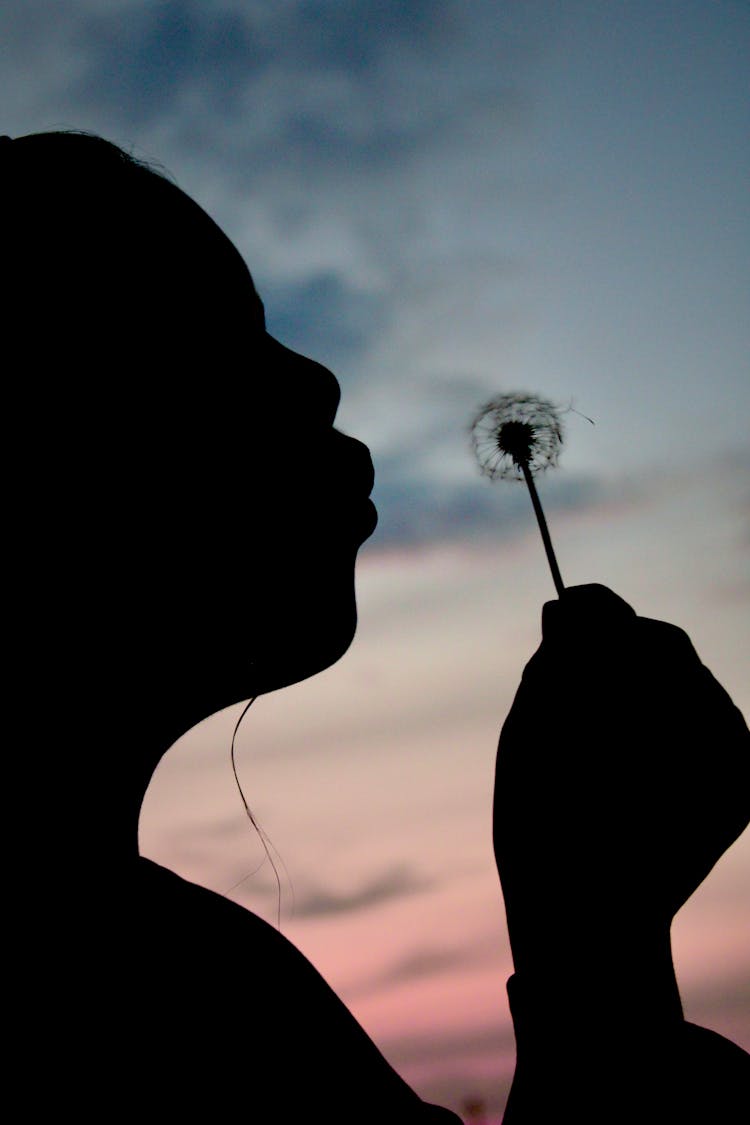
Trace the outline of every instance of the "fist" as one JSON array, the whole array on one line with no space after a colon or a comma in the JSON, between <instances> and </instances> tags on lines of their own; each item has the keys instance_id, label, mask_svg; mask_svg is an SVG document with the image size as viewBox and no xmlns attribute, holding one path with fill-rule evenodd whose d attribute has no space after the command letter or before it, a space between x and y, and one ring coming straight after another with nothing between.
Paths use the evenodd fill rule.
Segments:
<instances>
[{"instance_id":1,"label":"fist","mask_svg":"<svg viewBox=\"0 0 750 1125\"><path fill-rule=\"evenodd\" d=\"M687 635L675 626L637 616L632 608L604 586L570 587L559 600L543 607L543 642L528 664L501 735L497 761L493 825L495 853L504 894L511 935L543 925L551 910L574 911L605 921L623 917L645 926L666 925L750 820L750 734L739 710L699 659Z\"/></svg>"}]
</instances>

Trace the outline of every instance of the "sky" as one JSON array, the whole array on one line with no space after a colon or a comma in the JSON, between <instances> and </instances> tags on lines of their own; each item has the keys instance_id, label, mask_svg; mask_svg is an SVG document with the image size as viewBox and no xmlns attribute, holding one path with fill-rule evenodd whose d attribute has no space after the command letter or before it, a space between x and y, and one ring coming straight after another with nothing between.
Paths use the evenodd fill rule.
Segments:
<instances>
[{"instance_id":1,"label":"sky","mask_svg":"<svg viewBox=\"0 0 750 1125\"><path fill-rule=\"evenodd\" d=\"M371 445L380 527L359 558L359 631L341 663L304 684L256 701L238 735L238 766L247 797L282 859L281 925L345 999L382 1050L421 1095L460 1110L466 1097L480 1097L499 1115L513 1069L513 1040L504 987L512 969L489 833L496 738L526 661L538 643L541 605L555 595L524 488L482 479L469 453L468 422L479 406L500 391L536 392L562 408L566 439L559 468L538 480L565 582L605 582L643 614L679 623L746 716L750 715L748 466L748 56L750 9L741 2L563 2L266 0L11 0L0 7L0 130L14 135L60 127L95 131L161 166L215 218L244 254L265 304L269 328L282 342L330 366L343 385L339 425ZM279 896L234 785L228 751L236 707L188 731L160 765L144 806L140 837L145 854L206 885L230 896L273 921ZM746 835L730 850L674 923L675 960L687 1015L750 1047L750 843Z\"/></svg>"}]
</instances>

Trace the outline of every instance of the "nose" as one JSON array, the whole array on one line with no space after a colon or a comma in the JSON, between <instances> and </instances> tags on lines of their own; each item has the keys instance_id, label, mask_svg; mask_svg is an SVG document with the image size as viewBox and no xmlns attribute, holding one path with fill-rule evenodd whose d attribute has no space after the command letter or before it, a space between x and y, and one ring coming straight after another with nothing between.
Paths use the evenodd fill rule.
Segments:
<instances>
[{"instance_id":1,"label":"nose","mask_svg":"<svg viewBox=\"0 0 750 1125\"><path fill-rule=\"evenodd\" d=\"M338 447L338 456L341 462L340 472L345 473L347 480L347 490L362 496L369 496L374 486L375 471L369 448L361 441L334 429L332 433L334 442Z\"/></svg>"},{"instance_id":2,"label":"nose","mask_svg":"<svg viewBox=\"0 0 750 1125\"><path fill-rule=\"evenodd\" d=\"M273 354L273 366L280 386L284 387L290 406L295 414L305 419L309 427L332 426L340 401L341 393L338 381L331 371L323 365L286 347L268 335L268 345Z\"/></svg>"},{"instance_id":3,"label":"nose","mask_svg":"<svg viewBox=\"0 0 750 1125\"><path fill-rule=\"evenodd\" d=\"M290 414L299 419L299 430L308 440L310 448L315 450L318 472L326 475L332 484L335 480L336 491L362 500L369 495L374 485L374 469L369 449L364 443L332 427L341 397L339 382L327 367L286 347L269 335L267 339L275 388L281 388Z\"/></svg>"}]
</instances>

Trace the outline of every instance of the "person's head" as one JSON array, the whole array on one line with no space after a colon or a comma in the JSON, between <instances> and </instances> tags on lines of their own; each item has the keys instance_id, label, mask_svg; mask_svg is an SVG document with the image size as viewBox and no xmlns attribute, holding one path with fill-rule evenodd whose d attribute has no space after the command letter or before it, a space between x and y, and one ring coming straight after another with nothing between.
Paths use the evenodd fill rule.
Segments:
<instances>
[{"instance_id":1,"label":"person's head","mask_svg":"<svg viewBox=\"0 0 750 1125\"><path fill-rule=\"evenodd\" d=\"M99 137L50 132L0 142L0 179L4 200L4 269L11 299L6 314L6 433L15 443L9 474L17 586L38 610L30 659L40 681L66 650L85 653L74 669L81 693L169 700L186 724L233 702L300 680L332 664L351 643L356 620L352 571L357 549L374 528L371 460L365 447L333 428L340 390L329 370L285 348L265 332L263 307L239 252L203 210L169 180Z\"/></svg>"}]
</instances>

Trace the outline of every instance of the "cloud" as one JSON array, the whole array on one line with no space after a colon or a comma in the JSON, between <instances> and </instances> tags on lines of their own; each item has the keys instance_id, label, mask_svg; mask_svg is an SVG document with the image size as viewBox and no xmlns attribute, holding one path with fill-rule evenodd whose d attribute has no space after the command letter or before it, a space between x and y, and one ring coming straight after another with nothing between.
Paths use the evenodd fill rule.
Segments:
<instances>
[{"instance_id":1,"label":"cloud","mask_svg":"<svg viewBox=\"0 0 750 1125\"><path fill-rule=\"evenodd\" d=\"M330 365L343 384L341 426L372 446L378 473L376 496L382 519L373 545L419 544L466 535L510 535L529 526L527 500L521 489L492 489L475 474L465 440L465 424L480 402L509 383L525 354L517 348L539 313L528 219L540 219L539 194L553 191L524 156L538 126L536 68L555 27L551 10L542 19L481 0L469 8L452 0L404 4L391 0L279 0L167 0L161 3L64 0L55 6L31 0L2 9L0 24L11 109L20 126L39 129L61 121L103 132L164 163L180 184L212 213L244 252L266 303L270 329L285 343ZM591 468L564 472L544 480L544 503L550 509L581 510L607 500L609 486ZM527 387L545 394L551 374ZM572 375L561 382L575 392Z\"/></svg>"},{"instance_id":2,"label":"cloud","mask_svg":"<svg viewBox=\"0 0 750 1125\"><path fill-rule=\"evenodd\" d=\"M508 1020L501 1023L471 1028L464 1028L458 1033L436 1031L430 1034L414 1034L397 1038L387 1038L380 1043L386 1056L427 1102L451 1108L459 1112L469 1102L481 1097L493 1119L499 1121L507 1098L515 1065L515 1042L511 1024ZM445 1026L450 1026L450 1016L446 1011Z\"/></svg>"},{"instance_id":3,"label":"cloud","mask_svg":"<svg viewBox=\"0 0 750 1125\"><path fill-rule=\"evenodd\" d=\"M309 277L288 283L271 282L265 286L263 297L269 311L269 330L289 347L319 358L339 370L354 361L359 353L368 347L373 337L382 331L387 314L383 295L363 291L348 284L344 276L329 270L312 273Z\"/></svg>"},{"instance_id":4,"label":"cloud","mask_svg":"<svg viewBox=\"0 0 750 1125\"><path fill-rule=\"evenodd\" d=\"M750 976L745 972L741 975L727 977L718 981L701 982L690 987L687 1018L692 1022L711 1026L718 1018L723 1019L727 1016L734 1017L745 1022L750 1032Z\"/></svg>"},{"instance_id":5,"label":"cloud","mask_svg":"<svg viewBox=\"0 0 750 1125\"><path fill-rule=\"evenodd\" d=\"M319 887L307 889L301 893L296 892L294 915L296 920L323 917L362 910L398 898L428 889L431 883L402 866L397 866L386 871L355 889L348 892L336 892Z\"/></svg>"},{"instance_id":6,"label":"cloud","mask_svg":"<svg viewBox=\"0 0 750 1125\"><path fill-rule=\"evenodd\" d=\"M239 900L276 907L281 895L281 903L295 921L315 919L354 913L430 889L434 883L403 865L390 867L356 887L343 891L330 889L313 880L295 877L292 883L282 855L277 851L272 841L268 841L280 882L277 883L260 838L253 835L248 840L256 847L256 854L247 865L236 862L234 876L224 875L222 885L216 888L220 894L231 894ZM199 833L192 827L171 832L168 838L156 843L156 850L161 846L170 853L175 869L200 868L213 846L218 845L224 855L230 842L247 844L247 826L235 818L218 817L201 825ZM209 884L213 878L204 872L203 876Z\"/></svg>"},{"instance_id":7,"label":"cloud","mask_svg":"<svg viewBox=\"0 0 750 1125\"><path fill-rule=\"evenodd\" d=\"M508 1022L500 1024L467 1029L460 1034L440 1033L422 1037L416 1036L400 1039L391 1039L385 1046L387 1053L397 1056L402 1063L444 1059L453 1060L470 1057L479 1051L494 1050L501 1054L513 1050L514 1040L512 1028Z\"/></svg>"},{"instance_id":8,"label":"cloud","mask_svg":"<svg viewBox=\"0 0 750 1125\"><path fill-rule=\"evenodd\" d=\"M497 938L493 933L491 941L457 948L431 946L415 950L394 962L382 972L370 977L358 985L351 986L346 990L347 1000L370 995L395 986L444 974L452 974L455 970L467 969L475 970L481 966L498 963L499 952Z\"/></svg>"},{"instance_id":9,"label":"cloud","mask_svg":"<svg viewBox=\"0 0 750 1125\"><path fill-rule=\"evenodd\" d=\"M182 109L185 93L199 88L207 112L228 115L236 111L248 78L261 72L273 57L272 47L256 31L249 6L214 3L195 3L188 0L164 0L158 3L135 4L124 12L112 11L108 4L91 5L79 23L77 40L88 64L70 93L73 99L84 105L100 99L103 107L116 113L123 124L142 128Z\"/></svg>"},{"instance_id":10,"label":"cloud","mask_svg":"<svg viewBox=\"0 0 750 1125\"><path fill-rule=\"evenodd\" d=\"M509 174L513 139L527 129L522 53L517 51L504 14L481 2L468 11L454 0L404 5L392 0L329 0L268 4L231 0L112 3L101 0L56 4L53 20L42 0L33 0L0 14L0 31L7 46L5 85L16 97L14 132L66 125L100 131L167 165L181 185L203 203L239 244L267 296L270 323L303 350L329 352L356 379L390 312L424 315L446 289L476 304L472 277L481 256L486 277L497 274L505 235L496 171ZM384 387L397 379L388 377L390 349L386 343L386 366L377 368Z\"/></svg>"},{"instance_id":11,"label":"cloud","mask_svg":"<svg viewBox=\"0 0 750 1125\"><path fill-rule=\"evenodd\" d=\"M370 549L387 549L393 546L420 546L432 543L457 543L470 541L507 539L526 534L536 526L528 494L523 486L505 482L492 487L486 480L474 479L451 482L432 481L427 475L412 474L407 471L398 474L385 463L384 482L376 483L375 499L381 513L379 524ZM589 510L609 502L623 499L623 486L590 475L548 480L541 489L546 514Z\"/></svg>"},{"instance_id":12,"label":"cloud","mask_svg":"<svg viewBox=\"0 0 750 1125\"><path fill-rule=\"evenodd\" d=\"M490 516L491 498L462 471L464 418L488 392L487 384L473 373L474 355L460 344L476 313L513 279L493 185L508 172L510 150L529 122L523 83L525 60L507 16L480 2L470 14L454 0L404 5L393 0L321 0L317 3L170 0L160 3L62 2L48 21L42 0L32 0L21 12L6 10L0 26L11 46L15 78L40 71L39 60L57 59L42 96L17 105L22 130L67 124L99 131L158 161L227 228L249 261L266 304L270 329L281 341L332 366L344 385L343 427L373 443L380 472L381 544L427 541L451 528L481 525ZM465 360L458 374L441 359L433 379L433 355L448 352L449 338Z\"/></svg>"},{"instance_id":13,"label":"cloud","mask_svg":"<svg viewBox=\"0 0 750 1125\"><path fill-rule=\"evenodd\" d=\"M471 958L470 953L465 950L431 948L417 951L399 960L382 973L369 978L360 985L348 988L346 994L349 1001L412 981L431 977L475 962Z\"/></svg>"},{"instance_id":14,"label":"cloud","mask_svg":"<svg viewBox=\"0 0 750 1125\"><path fill-rule=\"evenodd\" d=\"M253 0L114 0L64 0L52 6L45 0L29 0L24 5L6 6L1 25L5 41L26 63L52 43L78 61L78 76L63 93L71 105L88 106L92 102L116 109L122 122L144 126L184 107L183 97L198 88L206 117L246 115L249 94L275 94L257 102L255 116L242 119L249 144L274 136L282 154L285 146L299 149L325 163L350 161L368 147L386 161L411 140L442 130L465 112L467 99L454 97L459 84L476 104L485 108L495 103L497 84L491 71L492 50L485 51L484 65L465 70L455 67L456 48L493 14L486 4L475 4L471 19L456 0L414 0L407 6L396 0L289 0L271 5ZM503 48L494 60L508 63L507 21L494 14L495 36ZM452 91L435 66L453 61ZM349 100L333 101L345 82Z\"/></svg>"}]
</instances>

